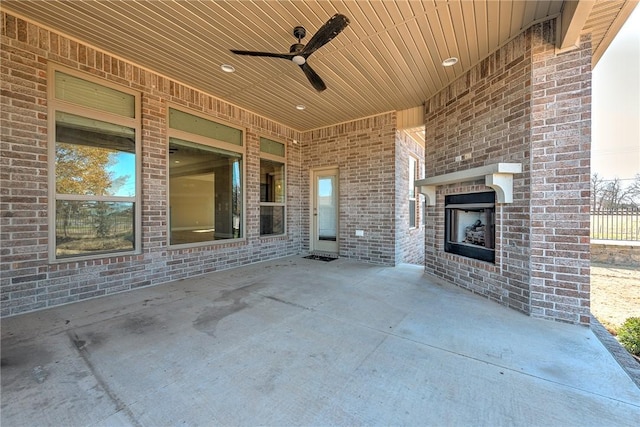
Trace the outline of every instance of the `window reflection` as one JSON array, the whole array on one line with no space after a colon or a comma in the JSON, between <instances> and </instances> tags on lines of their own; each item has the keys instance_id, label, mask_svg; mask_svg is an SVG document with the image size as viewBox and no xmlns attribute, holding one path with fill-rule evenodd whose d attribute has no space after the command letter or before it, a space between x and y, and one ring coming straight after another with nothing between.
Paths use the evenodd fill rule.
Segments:
<instances>
[{"instance_id":1,"label":"window reflection","mask_svg":"<svg viewBox=\"0 0 640 427\"><path fill-rule=\"evenodd\" d=\"M134 250L134 202L116 202L56 200L56 257L61 258L84 255Z\"/></svg>"},{"instance_id":2,"label":"window reflection","mask_svg":"<svg viewBox=\"0 0 640 427\"><path fill-rule=\"evenodd\" d=\"M284 203L285 186L284 177L284 164L278 162L261 159L260 177L261 181L261 195L260 200L261 202Z\"/></svg>"},{"instance_id":3,"label":"window reflection","mask_svg":"<svg viewBox=\"0 0 640 427\"><path fill-rule=\"evenodd\" d=\"M55 258L62 258L135 250L134 223L134 213L136 186L135 147L135 130L128 127L58 111L56 115L55 174L56 185L55 218Z\"/></svg>"},{"instance_id":4,"label":"window reflection","mask_svg":"<svg viewBox=\"0 0 640 427\"><path fill-rule=\"evenodd\" d=\"M282 163L265 159L261 159L260 166L260 235L276 235L285 233L285 165Z\"/></svg>"},{"instance_id":5,"label":"window reflection","mask_svg":"<svg viewBox=\"0 0 640 427\"><path fill-rule=\"evenodd\" d=\"M317 235L319 240L333 241L337 241L337 228L336 224L337 202L333 189L335 184L334 177L319 177L317 183L318 193L317 197L318 205L317 219L318 227Z\"/></svg>"},{"instance_id":6,"label":"window reflection","mask_svg":"<svg viewBox=\"0 0 640 427\"><path fill-rule=\"evenodd\" d=\"M105 195L130 197L135 195L135 133L133 129L71 114L56 112L56 193L61 194L92 195L101 196Z\"/></svg>"},{"instance_id":7,"label":"window reflection","mask_svg":"<svg viewBox=\"0 0 640 427\"><path fill-rule=\"evenodd\" d=\"M190 142L171 137L169 147L170 244L196 243L224 239L232 239L242 237L242 200L241 155L236 153Z\"/></svg>"}]
</instances>

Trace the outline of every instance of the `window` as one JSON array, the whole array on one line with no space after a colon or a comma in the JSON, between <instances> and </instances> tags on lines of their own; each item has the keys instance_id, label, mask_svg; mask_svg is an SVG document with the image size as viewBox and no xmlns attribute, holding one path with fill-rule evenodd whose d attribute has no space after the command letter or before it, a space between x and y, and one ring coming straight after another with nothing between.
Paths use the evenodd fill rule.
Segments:
<instances>
[{"instance_id":1,"label":"window","mask_svg":"<svg viewBox=\"0 0 640 427\"><path fill-rule=\"evenodd\" d=\"M93 257L116 253L138 252L140 247L139 224L140 212L138 198L139 179L138 164L140 146L139 141L139 95L124 88L115 89L94 81L92 77L84 77L52 67L49 102L53 141L50 145L51 170L50 225L50 257L52 261L76 257Z\"/></svg>"},{"instance_id":2,"label":"window","mask_svg":"<svg viewBox=\"0 0 640 427\"><path fill-rule=\"evenodd\" d=\"M262 236L286 234L286 211L285 172L285 145L281 143L264 138L260 138L261 157L260 164L260 235Z\"/></svg>"},{"instance_id":3,"label":"window","mask_svg":"<svg viewBox=\"0 0 640 427\"><path fill-rule=\"evenodd\" d=\"M413 157L409 157L409 193L408 197L409 201L409 227L414 229L417 225L417 205L416 200L415 181L418 174L417 166L418 166L416 159Z\"/></svg>"},{"instance_id":4,"label":"window","mask_svg":"<svg viewBox=\"0 0 640 427\"><path fill-rule=\"evenodd\" d=\"M238 239L243 237L243 187L242 183L243 135L241 130L212 121L208 119L169 107L169 142L168 146L169 188L169 245L195 244L220 240Z\"/></svg>"}]
</instances>

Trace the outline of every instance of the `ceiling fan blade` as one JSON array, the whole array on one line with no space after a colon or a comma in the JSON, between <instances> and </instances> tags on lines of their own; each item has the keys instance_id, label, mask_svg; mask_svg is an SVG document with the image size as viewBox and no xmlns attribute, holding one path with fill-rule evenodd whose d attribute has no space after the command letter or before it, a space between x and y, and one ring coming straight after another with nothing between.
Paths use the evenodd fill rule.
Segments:
<instances>
[{"instance_id":1,"label":"ceiling fan blade","mask_svg":"<svg viewBox=\"0 0 640 427\"><path fill-rule=\"evenodd\" d=\"M320 48L330 41L346 28L350 22L348 18L341 14L335 14L315 33L300 53L300 55L306 58Z\"/></svg>"},{"instance_id":2,"label":"ceiling fan blade","mask_svg":"<svg viewBox=\"0 0 640 427\"><path fill-rule=\"evenodd\" d=\"M233 50L232 48L231 52L238 55L252 56L265 57L270 57L281 58L289 60L295 55L289 53L285 54L278 53L262 52L253 51Z\"/></svg>"},{"instance_id":3,"label":"ceiling fan blade","mask_svg":"<svg viewBox=\"0 0 640 427\"><path fill-rule=\"evenodd\" d=\"M326 85L316 72L306 63L299 66L303 71L309 81L315 89L319 92L326 90Z\"/></svg>"},{"instance_id":4,"label":"ceiling fan blade","mask_svg":"<svg viewBox=\"0 0 640 427\"><path fill-rule=\"evenodd\" d=\"M239 50L230 50L233 54L260 57L270 57L286 59L298 64L313 87L319 92L326 90L326 85L316 72L306 63L307 58L317 50L329 42L346 28L350 22L346 16L341 14L335 14L316 32L306 45L303 46L299 40L305 36L304 28L300 27L294 28L294 36L298 37L298 42L290 47L290 53L277 53Z\"/></svg>"}]
</instances>

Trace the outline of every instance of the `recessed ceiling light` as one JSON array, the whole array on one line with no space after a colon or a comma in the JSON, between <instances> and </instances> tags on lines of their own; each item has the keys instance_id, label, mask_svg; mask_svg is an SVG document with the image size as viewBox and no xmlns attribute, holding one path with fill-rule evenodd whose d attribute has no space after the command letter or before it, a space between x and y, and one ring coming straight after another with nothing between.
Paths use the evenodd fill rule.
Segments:
<instances>
[{"instance_id":1,"label":"recessed ceiling light","mask_svg":"<svg viewBox=\"0 0 640 427\"><path fill-rule=\"evenodd\" d=\"M298 105L297 104L295 108L298 110L302 110L301 111L306 109L306 106L301 104Z\"/></svg>"},{"instance_id":2,"label":"recessed ceiling light","mask_svg":"<svg viewBox=\"0 0 640 427\"><path fill-rule=\"evenodd\" d=\"M222 71L229 73L231 73L235 72L235 68L232 65L228 64L222 64L221 67Z\"/></svg>"},{"instance_id":3,"label":"recessed ceiling light","mask_svg":"<svg viewBox=\"0 0 640 427\"><path fill-rule=\"evenodd\" d=\"M450 57L450 58L445 59L442 63L443 66L447 67L452 66L458 63L458 58L454 57Z\"/></svg>"}]
</instances>

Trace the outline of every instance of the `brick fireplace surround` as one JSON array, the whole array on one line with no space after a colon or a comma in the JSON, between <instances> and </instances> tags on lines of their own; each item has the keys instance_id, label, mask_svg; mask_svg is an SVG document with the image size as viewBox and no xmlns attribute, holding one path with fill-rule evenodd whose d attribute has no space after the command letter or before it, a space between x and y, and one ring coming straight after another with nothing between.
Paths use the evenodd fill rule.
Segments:
<instances>
[{"instance_id":1,"label":"brick fireplace surround","mask_svg":"<svg viewBox=\"0 0 640 427\"><path fill-rule=\"evenodd\" d=\"M555 23L551 21L533 26L493 54L425 104L426 139L425 160L427 178L501 162L522 163L522 173L513 175L513 203L496 203L496 264L474 260L444 251L444 200L446 195L491 190L481 181L463 182L438 186L436 194L436 204L426 210L425 263L426 273L441 278L535 317L586 325L590 322L590 292L589 199L591 108L591 47L589 38L581 38L579 48L563 53L556 52L554 47Z\"/></svg>"}]
</instances>

